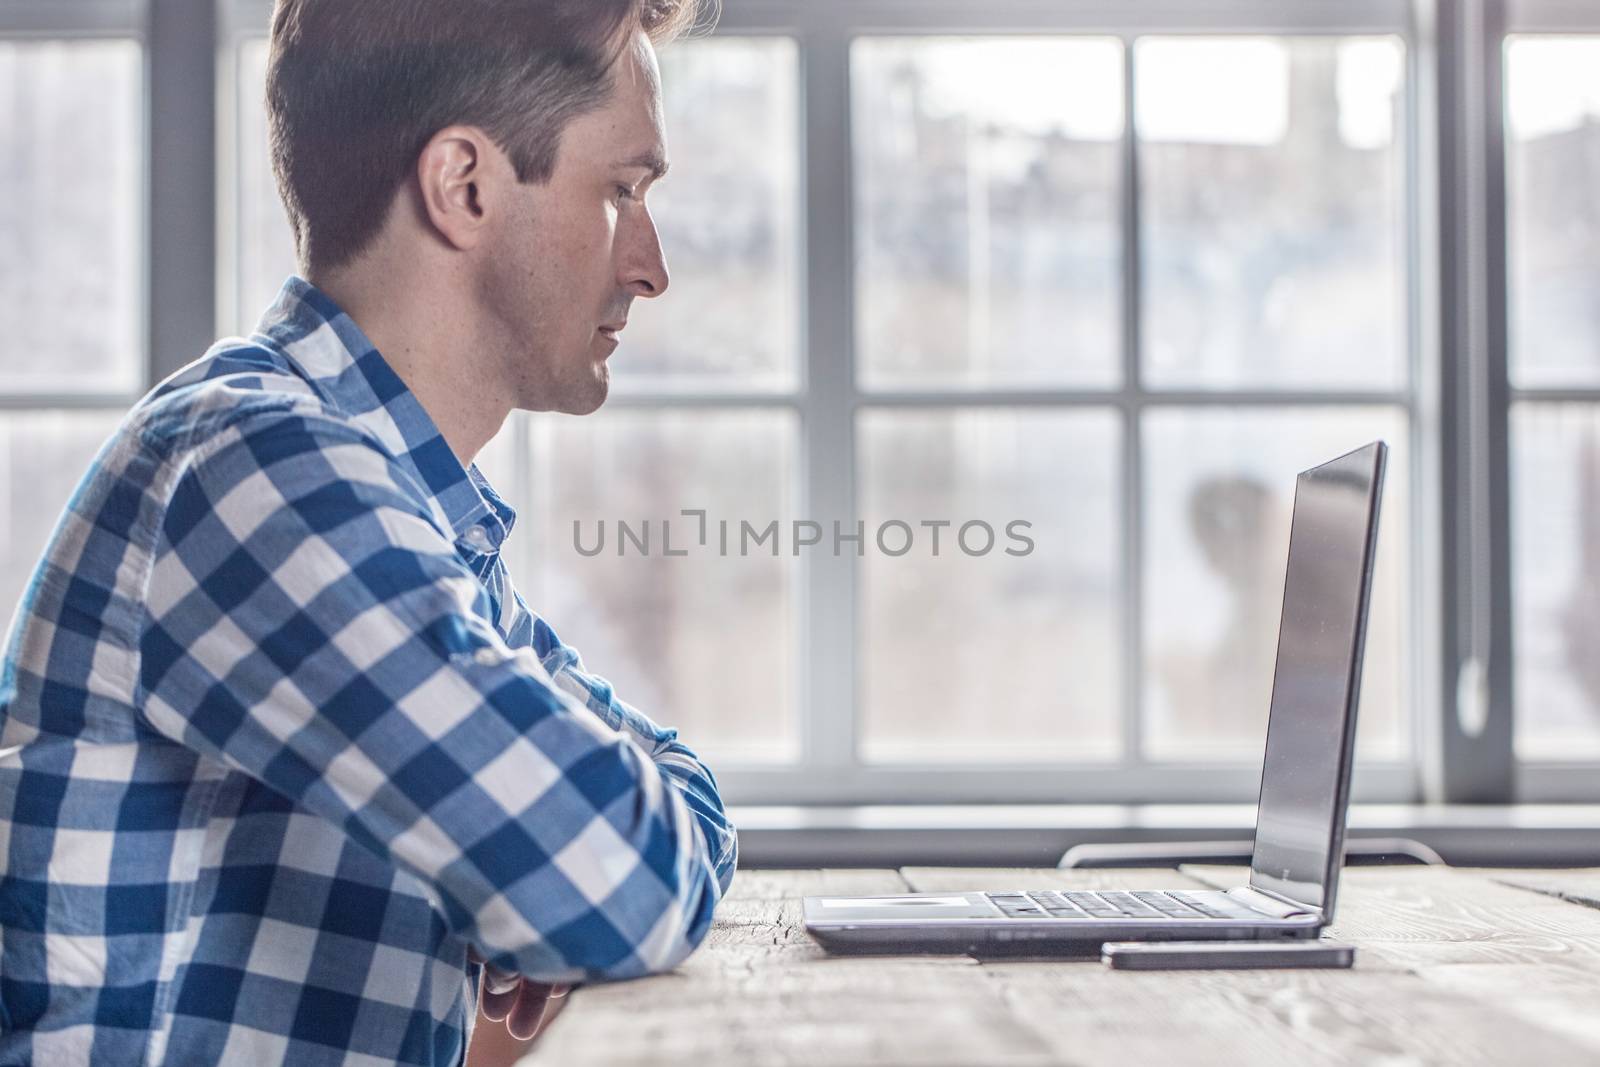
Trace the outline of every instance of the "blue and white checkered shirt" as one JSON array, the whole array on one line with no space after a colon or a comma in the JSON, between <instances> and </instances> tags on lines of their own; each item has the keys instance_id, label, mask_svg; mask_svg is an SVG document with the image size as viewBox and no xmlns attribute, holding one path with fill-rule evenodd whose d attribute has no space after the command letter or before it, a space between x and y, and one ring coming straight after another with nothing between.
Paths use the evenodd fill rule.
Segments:
<instances>
[{"instance_id":1,"label":"blue and white checkered shirt","mask_svg":"<svg viewBox=\"0 0 1600 1067\"><path fill-rule=\"evenodd\" d=\"M307 282L292 278L251 339L223 342L139 403L97 457L66 510L13 621L0 686L0 1064L458 1064L476 1003L469 946L497 967L549 982L619 979L673 967L701 941L734 870L737 843L710 772L668 731L620 701L516 594L498 552L515 516L475 470L463 470L423 408L347 315Z\"/></svg>"}]
</instances>

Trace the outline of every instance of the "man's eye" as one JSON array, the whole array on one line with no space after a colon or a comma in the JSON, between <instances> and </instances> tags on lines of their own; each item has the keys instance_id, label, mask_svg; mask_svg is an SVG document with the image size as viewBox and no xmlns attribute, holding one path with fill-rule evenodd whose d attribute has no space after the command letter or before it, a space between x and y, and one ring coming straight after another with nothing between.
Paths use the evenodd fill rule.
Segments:
<instances>
[{"instance_id":1,"label":"man's eye","mask_svg":"<svg viewBox=\"0 0 1600 1067\"><path fill-rule=\"evenodd\" d=\"M632 192L631 187L620 185L616 187L617 196L619 200L625 200L632 199Z\"/></svg>"}]
</instances>

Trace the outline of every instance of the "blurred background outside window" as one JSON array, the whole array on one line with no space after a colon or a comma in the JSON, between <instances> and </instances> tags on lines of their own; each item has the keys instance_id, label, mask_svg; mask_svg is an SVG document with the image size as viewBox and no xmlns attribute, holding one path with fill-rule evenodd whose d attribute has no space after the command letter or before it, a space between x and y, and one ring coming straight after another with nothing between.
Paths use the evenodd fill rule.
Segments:
<instances>
[{"instance_id":1,"label":"blurred background outside window","mask_svg":"<svg viewBox=\"0 0 1600 1067\"><path fill-rule=\"evenodd\" d=\"M674 278L669 296L637 307L614 366L613 400L591 418L514 415L478 463L521 514L508 561L526 599L628 700L675 727L733 781L735 798L775 801L818 759L815 722L826 722L852 782L891 782L873 794L935 800L941 771L982 775L987 800L1014 799L1026 778L1059 773L1062 797L1075 796L1071 768L1122 773L1092 798L1137 801L1152 791L1210 799L1251 798L1270 691L1294 473L1380 436L1393 446L1363 686L1360 750L1367 767L1388 768L1387 800L1416 795L1436 613L1422 575L1432 408L1420 370L1414 244L1420 208L1412 102L1416 44L1405 32L1195 33L751 32L728 0L723 30L660 52L672 173L650 197ZM0 594L8 614L71 486L128 402L146 386L145 309L143 52L137 40L6 38L0 20L0 232L10 253L0 268L0 498ZM1511 34L1504 51L1517 756L1531 761L1600 758L1600 588L1600 37ZM264 24L223 41L219 331L247 332L295 264L266 149ZM848 307L813 307L808 244L843 242L854 266ZM837 133L849 176L847 203L808 192L808 151ZM849 80L842 113L809 109L806 73L822 48ZM780 529L779 551L716 552L717 521ZM843 451L814 439L817 385L851 405ZM811 613L821 601L847 607L822 625L846 632L852 663L823 662ZM819 312L848 319L849 352L821 351L807 326ZM842 567L823 565L835 522L866 537ZM992 552L964 552L956 530L977 519L1002 536ZM852 514L811 514L807 487L837 485ZM883 552L873 532L900 520L917 535L905 554ZM654 551L622 550L619 524L649 531ZM820 523L821 544L793 549L797 520ZM1003 551L1012 521L1026 522L1028 553ZM849 691L849 707L817 707L813 693ZM842 668L847 688L820 684Z\"/></svg>"}]
</instances>

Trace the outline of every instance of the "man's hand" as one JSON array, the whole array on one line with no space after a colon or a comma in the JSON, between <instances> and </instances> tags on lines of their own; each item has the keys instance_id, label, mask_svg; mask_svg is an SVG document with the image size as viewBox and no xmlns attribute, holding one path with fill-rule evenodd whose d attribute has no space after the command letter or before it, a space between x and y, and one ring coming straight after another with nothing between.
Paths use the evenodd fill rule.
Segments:
<instances>
[{"instance_id":1,"label":"man's hand","mask_svg":"<svg viewBox=\"0 0 1600 1067\"><path fill-rule=\"evenodd\" d=\"M529 1041L538 1035L544 1026L558 1014L570 987L562 985L549 985L529 980L515 973L501 970L485 962L475 949L468 947L468 961L483 966L480 988L480 1006L484 1017L491 1022L505 1022L510 1035L519 1041Z\"/></svg>"},{"instance_id":2,"label":"man's hand","mask_svg":"<svg viewBox=\"0 0 1600 1067\"><path fill-rule=\"evenodd\" d=\"M562 1005L558 1002L568 994L568 986L549 985L517 977L511 982L497 982L492 984L489 980L490 970L486 967L481 1004L484 1017L493 1022L504 1021L511 1036L523 1042L536 1037L545 1024L557 1015Z\"/></svg>"}]
</instances>

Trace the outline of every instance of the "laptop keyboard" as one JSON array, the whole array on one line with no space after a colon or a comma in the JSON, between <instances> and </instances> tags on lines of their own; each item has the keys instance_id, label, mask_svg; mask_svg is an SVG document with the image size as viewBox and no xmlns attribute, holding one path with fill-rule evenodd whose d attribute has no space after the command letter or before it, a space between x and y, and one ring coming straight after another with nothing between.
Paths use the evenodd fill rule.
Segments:
<instances>
[{"instance_id":1,"label":"laptop keyboard","mask_svg":"<svg viewBox=\"0 0 1600 1067\"><path fill-rule=\"evenodd\" d=\"M1228 911L1189 896L1159 891L1040 891L1031 892L985 893L986 898L1010 918L1064 918L1119 919L1126 918L1227 919L1241 917L1237 911Z\"/></svg>"}]
</instances>

